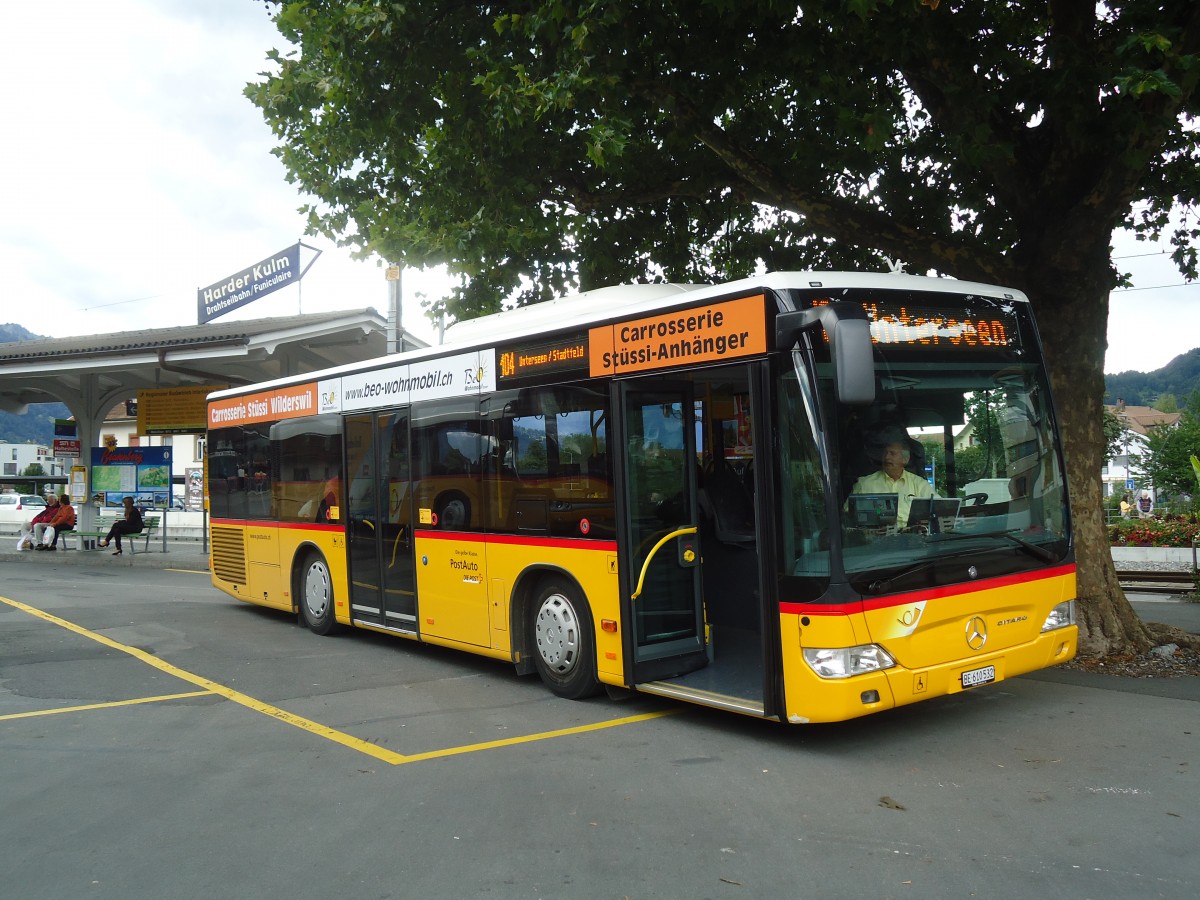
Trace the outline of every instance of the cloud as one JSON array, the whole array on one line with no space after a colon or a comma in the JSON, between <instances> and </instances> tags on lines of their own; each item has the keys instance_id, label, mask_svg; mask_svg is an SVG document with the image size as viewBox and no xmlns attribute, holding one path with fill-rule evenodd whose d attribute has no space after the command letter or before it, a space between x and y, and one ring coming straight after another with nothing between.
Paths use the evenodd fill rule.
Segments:
<instances>
[{"instance_id":1,"label":"cloud","mask_svg":"<svg viewBox=\"0 0 1200 900\"><path fill-rule=\"evenodd\" d=\"M195 323L195 290L287 246L303 236L304 220L297 210L305 200L286 181L282 165L270 152L276 141L242 89L270 66L267 49L284 46L263 5L241 0L207 0L203 3L114 0L101 4L19 4L7 9L0 75L12 88L0 100L8 138L0 148L0 185L7 207L0 223L0 268L18 308L9 315L34 332L59 336ZM242 318L387 304L382 272L369 263L357 263L322 237L304 239L325 251L298 290L289 289L233 315ZM428 339L433 332L408 292L406 325Z\"/></svg>"}]
</instances>

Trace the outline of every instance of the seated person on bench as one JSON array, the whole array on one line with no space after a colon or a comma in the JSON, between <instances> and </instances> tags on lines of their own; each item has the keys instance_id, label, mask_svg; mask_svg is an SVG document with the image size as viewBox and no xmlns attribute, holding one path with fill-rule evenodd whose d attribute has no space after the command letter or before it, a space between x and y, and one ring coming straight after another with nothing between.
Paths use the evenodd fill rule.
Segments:
<instances>
[{"instance_id":1,"label":"seated person on bench","mask_svg":"<svg viewBox=\"0 0 1200 900\"><path fill-rule=\"evenodd\" d=\"M124 518L114 523L106 536L98 546L105 548L115 539L116 549L112 555L122 555L121 537L140 533L143 531L144 525L140 510L134 504L133 497L127 496L123 499L124 509Z\"/></svg>"},{"instance_id":2,"label":"seated person on bench","mask_svg":"<svg viewBox=\"0 0 1200 900\"><path fill-rule=\"evenodd\" d=\"M905 468L911 457L905 440L891 440L884 446L880 470L857 479L851 490L851 494L898 494L898 501L895 527L899 529L906 528L912 499L932 497L932 487L925 479L909 471Z\"/></svg>"},{"instance_id":3,"label":"seated person on bench","mask_svg":"<svg viewBox=\"0 0 1200 900\"><path fill-rule=\"evenodd\" d=\"M62 532L74 530L76 522L76 515L68 494L64 493L60 496L57 511L42 532L42 542L36 546L36 550L56 551L58 537Z\"/></svg>"},{"instance_id":4,"label":"seated person on bench","mask_svg":"<svg viewBox=\"0 0 1200 900\"><path fill-rule=\"evenodd\" d=\"M24 530L32 533L34 546L41 546L45 530L58 512L59 502L57 496L51 493L47 499L47 505L43 510L33 517Z\"/></svg>"}]
</instances>

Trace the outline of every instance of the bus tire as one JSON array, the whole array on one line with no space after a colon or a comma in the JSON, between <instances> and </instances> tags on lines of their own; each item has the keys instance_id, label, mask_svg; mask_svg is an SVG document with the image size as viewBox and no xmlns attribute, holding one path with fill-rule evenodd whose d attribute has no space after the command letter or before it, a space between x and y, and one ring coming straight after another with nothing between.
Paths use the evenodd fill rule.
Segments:
<instances>
[{"instance_id":1,"label":"bus tire","mask_svg":"<svg viewBox=\"0 0 1200 900\"><path fill-rule=\"evenodd\" d=\"M595 644L587 601L559 577L543 582L536 596L529 620L529 644L539 676L554 695L568 699L580 699L597 694L601 688L596 675Z\"/></svg>"},{"instance_id":2,"label":"bus tire","mask_svg":"<svg viewBox=\"0 0 1200 900\"><path fill-rule=\"evenodd\" d=\"M320 635L331 635L337 631L338 625L335 615L334 594L329 566L320 552L310 551L304 558L299 574L299 597L302 616L307 627L314 633Z\"/></svg>"}]
</instances>

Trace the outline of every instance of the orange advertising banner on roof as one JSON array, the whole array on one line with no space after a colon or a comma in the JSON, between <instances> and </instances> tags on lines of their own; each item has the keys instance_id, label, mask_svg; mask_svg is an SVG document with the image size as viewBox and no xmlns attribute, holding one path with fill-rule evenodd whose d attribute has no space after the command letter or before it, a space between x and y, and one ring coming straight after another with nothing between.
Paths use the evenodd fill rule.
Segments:
<instances>
[{"instance_id":1,"label":"orange advertising banner on roof","mask_svg":"<svg viewBox=\"0 0 1200 900\"><path fill-rule=\"evenodd\" d=\"M214 428L300 417L317 413L317 385L312 382L211 401L208 406L208 428Z\"/></svg>"},{"instance_id":2,"label":"orange advertising banner on roof","mask_svg":"<svg viewBox=\"0 0 1200 900\"><path fill-rule=\"evenodd\" d=\"M765 353L767 349L764 295L759 295L593 328L589 330L590 372L592 376L613 375L723 361Z\"/></svg>"}]
</instances>

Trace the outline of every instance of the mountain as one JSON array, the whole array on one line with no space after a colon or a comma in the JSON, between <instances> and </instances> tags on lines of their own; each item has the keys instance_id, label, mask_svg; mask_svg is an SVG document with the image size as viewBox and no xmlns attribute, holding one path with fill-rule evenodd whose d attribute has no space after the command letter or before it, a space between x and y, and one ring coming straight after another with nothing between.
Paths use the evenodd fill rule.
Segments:
<instances>
[{"instance_id":1,"label":"mountain","mask_svg":"<svg viewBox=\"0 0 1200 900\"><path fill-rule=\"evenodd\" d=\"M34 334L18 324L12 323L9 323L0 325L0 343L4 343L27 340L34 340L43 339L44 336Z\"/></svg>"},{"instance_id":2,"label":"mountain","mask_svg":"<svg viewBox=\"0 0 1200 900\"><path fill-rule=\"evenodd\" d=\"M1182 408L1193 391L1200 390L1200 347L1176 357L1163 367L1153 372L1145 373L1130 371L1105 376L1106 392L1104 402L1111 405L1121 398L1129 405L1150 406L1162 394L1173 394Z\"/></svg>"},{"instance_id":3,"label":"mountain","mask_svg":"<svg viewBox=\"0 0 1200 900\"><path fill-rule=\"evenodd\" d=\"M0 440L12 443L36 443L40 445L51 446L54 434L54 419L59 418L67 418L71 415L64 403L43 403L31 404L27 412L22 416L0 411ZM0 324L0 343L41 339L43 336L32 333L19 324Z\"/></svg>"}]
</instances>

